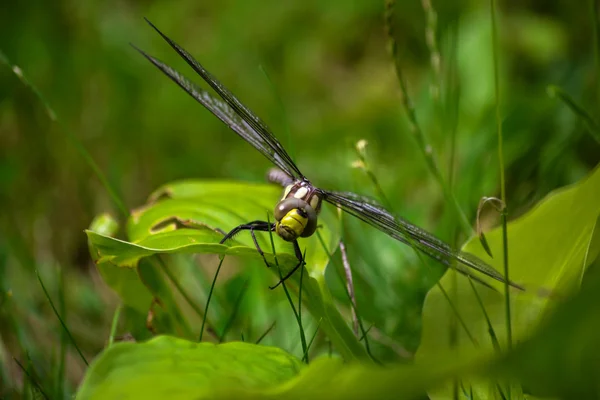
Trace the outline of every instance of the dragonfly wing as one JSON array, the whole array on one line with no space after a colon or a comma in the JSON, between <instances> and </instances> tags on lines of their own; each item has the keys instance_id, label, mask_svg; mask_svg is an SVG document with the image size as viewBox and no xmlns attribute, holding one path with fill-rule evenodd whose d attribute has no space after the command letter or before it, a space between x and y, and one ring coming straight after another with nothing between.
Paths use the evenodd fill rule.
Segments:
<instances>
[{"instance_id":1,"label":"dragonfly wing","mask_svg":"<svg viewBox=\"0 0 600 400\"><path fill-rule=\"evenodd\" d=\"M221 98L224 103L218 101L170 67L138 49L150 61L193 97L211 111L244 139L258 150L277 166L295 178L304 178L302 174L284 148L265 123L248 108L244 105L221 83L184 49L164 34L150 22L146 20L162 37L203 79ZM228 116L228 120L223 119L218 113L223 114L224 111Z\"/></svg>"},{"instance_id":2,"label":"dragonfly wing","mask_svg":"<svg viewBox=\"0 0 600 400\"><path fill-rule=\"evenodd\" d=\"M396 218L387 210L373 200L350 192L333 192L321 190L321 194L326 201L341 208L345 211L380 230L395 239L413 247L430 257L450 267L453 259L464 265L456 265L455 269L464 274L476 278L475 274L471 275L469 270L463 267L467 266L498 281L505 282L504 277L496 270L474 255L454 249L446 243L424 230L401 218ZM513 286L520 289L524 288L512 282L508 282Z\"/></svg>"}]
</instances>

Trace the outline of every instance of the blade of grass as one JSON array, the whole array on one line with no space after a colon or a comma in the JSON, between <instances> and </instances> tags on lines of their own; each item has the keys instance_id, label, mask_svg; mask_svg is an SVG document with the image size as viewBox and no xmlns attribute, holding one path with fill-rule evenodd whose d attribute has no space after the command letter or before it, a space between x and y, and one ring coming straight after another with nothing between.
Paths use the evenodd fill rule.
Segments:
<instances>
[{"instance_id":1,"label":"blade of grass","mask_svg":"<svg viewBox=\"0 0 600 400\"><path fill-rule=\"evenodd\" d=\"M304 266L304 262L302 262L300 269L300 280L299 284L298 303L298 318L301 324L302 322L302 300L303 284ZM308 355L308 351L310 347L311 346L307 346L305 352L305 354L303 358L304 362L308 364L309 362ZM306 248L303 255L303 260L307 259L306 258Z\"/></svg>"},{"instance_id":2,"label":"blade of grass","mask_svg":"<svg viewBox=\"0 0 600 400\"><path fill-rule=\"evenodd\" d=\"M506 195L505 172L503 150L503 136L500 106L501 102L501 96L499 78L499 63L498 34L496 12L496 0L490 0L490 14L492 34L492 41L494 72L495 104L498 144L498 158L500 174L500 183L501 199L503 203L503 207L501 213L501 219L503 235L503 256L504 274L505 282L504 286L505 296L505 305L507 344L509 350L512 346L512 323L510 301L509 278L508 243L507 220L508 211Z\"/></svg>"},{"instance_id":3,"label":"blade of grass","mask_svg":"<svg viewBox=\"0 0 600 400\"><path fill-rule=\"evenodd\" d=\"M370 179L384 206L394 215L395 213L393 208L387 198L375 175L371 170L367 161L364 146L357 145L357 153L360 159L360 166ZM440 290L453 311L459 320L461 325L469 337L476 346L477 344L473 336L468 329L465 322L460 315L457 308L455 307L446 291L438 280L436 284ZM430 272L428 265L422 254L415 248L414 241L411 236L404 231L405 235L413 250L428 275ZM403 231L402 225L399 225Z\"/></svg>"},{"instance_id":4,"label":"blade of grass","mask_svg":"<svg viewBox=\"0 0 600 400\"><path fill-rule=\"evenodd\" d=\"M201 330L200 331L198 341L201 342L203 337L204 329L207 318L209 305L210 305L210 301L213 293L216 281L218 276L225 257L226 256L221 256L220 261L214 276L208 296L202 320Z\"/></svg>"},{"instance_id":5,"label":"blade of grass","mask_svg":"<svg viewBox=\"0 0 600 400\"><path fill-rule=\"evenodd\" d=\"M177 291L183 298L186 302L199 317L204 319L205 315L199 306L193 301L191 297L188 293L179 282L176 278L171 270L167 266L162 256L158 256L158 260L161 268L171 283L173 284Z\"/></svg>"},{"instance_id":6,"label":"blade of grass","mask_svg":"<svg viewBox=\"0 0 600 400\"><path fill-rule=\"evenodd\" d=\"M399 60L397 44L394 33L394 25L392 20L395 0L386 0L386 9L385 22L389 39L391 43L391 51L395 67L397 77L400 85L404 107L408 117L410 128L425 159L427 165L443 191L446 202L452 206L463 230L468 236L472 235L473 230L450 188L446 183L435 159L432 148L427 142L423 133L418 123L414 106L408 94L407 86ZM436 284L440 290L453 311L454 314L472 342L476 347L477 344L455 306L452 302L448 294L438 280ZM423 265L426 265L423 256L415 249L417 255ZM507 292L508 282L508 275L506 275L505 291ZM410 239L411 245L414 250L414 245ZM394 211L391 207L389 211Z\"/></svg>"},{"instance_id":7,"label":"blade of grass","mask_svg":"<svg viewBox=\"0 0 600 400\"><path fill-rule=\"evenodd\" d=\"M359 328L358 324L358 320L356 312L357 307L353 281L352 273L347 254L346 249L344 242L341 239L339 245L342 258L342 263L344 270L346 278L346 285L349 297L353 305L352 309L353 327L353 331L358 338L358 332Z\"/></svg>"},{"instance_id":8,"label":"blade of grass","mask_svg":"<svg viewBox=\"0 0 600 400\"><path fill-rule=\"evenodd\" d=\"M276 322L278 321L274 321L260 337L256 340L255 344L260 344L260 343L271 331L276 326Z\"/></svg>"},{"instance_id":9,"label":"blade of grass","mask_svg":"<svg viewBox=\"0 0 600 400\"><path fill-rule=\"evenodd\" d=\"M31 365L28 364L28 368L25 368L18 359L13 357L14 360L26 376L27 377L27 381L32 383L35 388L39 391L45 399L49 399L48 395L46 393L30 371ZM24 385L22 393L26 393L25 378L24 381ZM33 392L32 394L32 398L36 398Z\"/></svg>"},{"instance_id":10,"label":"blade of grass","mask_svg":"<svg viewBox=\"0 0 600 400\"><path fill-rule=\"evenodd\" d=\"M301 315L297 311L292 299L287 288L285 281L282 280L283 278L277 257L274 243L273 238L272 231L269 231L269 236L272 250L274 257L275 262L278 272L282 287L294 314L298 325L302 347L303 353L306 352L307 345L306 340L304 329L302 324ZM267 222L270 223L270 217L267 212ZM300 292L302 291L302 287L299 288ZM299 308L303 307L299 303ZM303 269L300 271L303 272Z\"/></svg>"},{"instance_id":11,"label":"blade of grass","mask_svg":"<svg viewBox=\"0 0 600 400\"><path fill-rule=\"evenodd\" d=\"M499 54L498 33L496 11L496 0L490 0L490 14L492 34L492 41L494 72L495 104L498 144L498 158L500 174L500 184L501 198L503 205L501 212L501 220L503 240L503 257L504 275L505 281L504 285L505 313L505 320L507 340L507 349L512 349L512 324L510 298L509 277L508 242L507 219L508 210L506 194L505 173L503 150L503 139L502 122L500 108L501 100L501 96L499 80ZM512 398L510 383L507 386L507 396L509 400ZM500 389L501 396L505 396Z\"/></svg>"},{"instance_id":12,"label":"blade of grass","mask_svg":"<svg viewBox=\"0 0 600 400\"><path fill-rule=\"evenodd\" d=\"M234 304L233 310L221 334L218 339L218 343L222 343L224 339L235 319L238 313L241 302L248 288L249 280L246 280L243 285L238 295Z\"/></svg>"},{"instance_id":13,"label":"blade of grass","mask_svg":"<svg viewBox=\"0 0 600 400\"><path fill-rule=\"evenodd\" d=\"M485 309L483 302L477 290L475 285L472 280L468 278L470 284L478 302L480 305L480 307L483 311L485 320L488 327L488 333L491 337L494 348L497 352L500 352L500 345L494 330L490 319L488 314Z\"/></svg>"},{"instance_id":14,"label":"blade of grass","mask_svg":"<svg viewBox=\"0 0 600 400\"><path fill-rule=\"evenodd\" d=\"M355 307L355 303L353 303L345 281L342 275L339 271L339 268L335 267L334 270L337 276L345 290L346 295L349 300L351 308L352 308L358 322L359 327L362 334L365 338L365 348L370 358L376 363L380 363L371 352L369 341L365 331L364 326L358 311ZM321 245L328 257L330 263L336 265L335 261L332 256L329 252L325 243L318 229L316 232L318 238Z\"/></svg>"},{"instance_id":15,"label":"blade of grass","mask_svg":"<svg viewBox=\"0 0 600 400\"><path fill-rule=\"evenodd\" d=\"M21 68L11 63L1 49L0 52L0 62L8 66L24 85L29 88L38 99L44 107L51 122L55 123L59 127L59 131L64 134L66 138L70 141L91 169L111 198L116 207L125 217L129 217L129 212L115 190L110 183L77 136L61 122L56 113L42 94L32 82L26 77Z\"/></svg>"},{"instance_id":16,"label":"blade of grass","mask_svg":"<svg viewBox=\"0 0 600 400\"><path fill-rule=\"evenodd\" d=\"M322 319L323 318L320 318L314 333L313 334L309 342L306 350L304 354L303 353L302 361L308 363L308 351L309 353L311 347L318 332Z\"/></svg>"},{"instance_id":17,"label":"blade of grass","mask_svg":"<svg viewBox=\"0 0 600 400\"><path fill-rule=\"evenodd\" d=\"M370 327L365 330L364 334L363 334L359 337L359 341L361 341L366 338L367 338L367 335L374 326L375 325L371 325Z\"/></svg>"},{"instance_id":18,"label":"blade of grass","mask_svg":"<svg viewBox=\"0 0 600 400\"><path fill-rule=\"evenodd\" d=\"M111 347L113 345L119 320L123 305L119 303L116 308L113 317L111 325L111 328L109 336L108 345L107 347Z\"/></svg>"},{"instance_id":19,"label":"blade of grass","mask_svg":"<svg viewBox=\"0 0 600 400\"><path fill-rule=\"evenodd\" d=\"M547 88L548 95L552 98L557 98L563 102L573 113L583 121L588 131L597 142L600 143L600 127L598 124L586 109L580 105L567 93L558 86L550 85Z\"/></svg>"},{"instance_id":20,"label":"blade of grass","mask_svg":"<svg viewBox=\"0 0 600 400\"><path fill-rule=\"evenodd\" d=\"M437 14L432 4L431 0L421 0L422 6L425 13L427 22L426 23L425 34L426 42L430 55L430 60L431 68L434 74L434 80L431 86L431 96L436 103L439 103L441 88L441 55L437 43L436 33L437 31Z\"/></svg>"},{"instance_id":21,"label":"blade of grass","mask_svg":"<svg viewBox=\"0 0 600 400\"><path fill-rule=\"evenodd\" d=\"M586 247L586 250L582 266L579 282L580 287L583 283L583 281L584 275L586 271L586 267L588 264L588 258L590 249L592 245L595 240L599 240L595 237L598 235L598 228L600 220L600 217L598 217L590 234L590 238Z\"/></svg>"},{"instance_id":22,"label":"blade of grass","mask_svg":"<svg viewBox=\"0 0 600 400\"><path fill-rule=\"evenodd\" d=\"M440 186L447 203L451 205L458 218L464 233L468 236L472 234L472 228L466 216L458 204L457 200L450 190L444 179L434 155L432 146L428 144L424 134L418 123L415 108L409 95L405 78L399 60L398 48L394 33L393 14L396 0L386 0L386 4L385 21L387 33L391 46L391 51L396 73L400 86L402 97L402 102L408 118L410 131L415 139L430 171Z\"/></svg>"},{"instance_id":23,"label":"blade of grass","mask_svg":"<svg viewBox=\"0 0 600 400\"><path fill-rule=\"evenodd\" d=\"M451 107L451 110L447 110L448 117L445 120L451 119L447 123L447 129L450 133L450 139L448 183L449 189L453 190L456 156L456 141L458 129L460 100L460 84L458 78L457 54L458 52L458 21L452 21L450 29L450 46L449 55L447 63L448 65L446 77L447 83L446 93L447 92L445 104L447 109Z\"/></svg>"},{"instance_id":24,"label":"blade of grass","mask_svg":"<svg viewBox=\"0 0 600 400\"><path fill-rule=\"evenodd\" d=\"M83 362L84 362L86 366L90 366L82 353L75 340L61 317L54 304L42 280L38 270L36 269L37 278L42 288L44 293L52 308L62 327L68 336L72 344L75 348Z\"/></svg>"}]
</instances>

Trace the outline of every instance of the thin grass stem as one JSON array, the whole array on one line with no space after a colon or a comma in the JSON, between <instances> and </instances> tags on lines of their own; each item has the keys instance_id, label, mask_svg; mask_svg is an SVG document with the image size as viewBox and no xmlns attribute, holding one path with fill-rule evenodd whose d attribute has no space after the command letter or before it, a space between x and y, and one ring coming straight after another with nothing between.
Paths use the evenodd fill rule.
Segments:
<instances>
[{"instance_id":1,"label":"thin grass stem","mask_svg":"<svg viewBox=\"0 0 600 400\"><path fill-rule=\"evenodd\" d=\"M320 318L314 333L313 334L309 342L306 350L303 356L302 360L307 363L308 363L308 353L315 339L319 329L320 325L322 321L322 318Z\"/></svg>"},{"instance_id":2,"label":"thin grass stem","mask_svg":"<svg viewBox=\"0 0 600 400\"><path fill-rule=\"evenodd\" d=\"M71 142L99 180L111 198L116 207L125 217L129 217L129 212L124 203L103 173L90 154L76 135L62 123L57 114L42 94L32 82L26 77L21 68L11 63L4 53L0 49L0 62L8 66L24 85L29 88L42 104L51 122L55 123L59 127L59 131L63 133L67 139Z\"/></svg>"},{"instance_id":3,"label":"thin grass stem","mask_svg":"<svg viewBox=\"0 0 600 400\"><path fill-rule=\"evenodd\" d=\"M255 342L255 344L260 344L265 337L273 330L276 325L276 322L278 321L274 321L267 329Z\"/></svg>"},{"instance_id":4,"label":"thin grass stem","mask_svg":"<svg viewBox=\"0 0 600 400\"><path fill-rule=\"evenodd\" d=\"M385 21L388 35L391 45L391 51L396 73L400 86L403 104L408 117L410 130L416 141L430 171L433 175L441 188L447 203L451 205L454 210L463 231L468 236L473 235L473 229L466 216L460 207L450 187L446 182L434 156L432 146L427 143L425 136L418 123L415 108L409 95L405 78L400 64L397 44L394 33L393 12L395 4L395 0L386 0L386 10ZM459 319L464 329L467 329L466 325L459 315L457 310L452 303L449 297L438 280L437 284L452 308ZM423 265L426 265L422 255L414 247L414 243L409 237L409 241ZM473 336L467 331L469 337L473 340Z\"/></svg>"},{"instance_id":5,"label":"thin grass stem","mask_svg":"<svg viewBox=\"0 0 600 400\"><path fill-rule=\"evenodd\" d=\"M360 341L361 341L366 338L368 334L374 326L374 324L373 323L370 327L365 330L364 334L363 334L357 339Z\"/></svg>"},{"instance_id":6,"label":"thin grass stem","mask_svg":"<svg viewBox=\"0 0 600 400\"><path fill-rule=\"evenodd\" d=\"M41 386L34 377L32 373L30 372L29 368L25 368L18 359L13 357L14 360L26 376L28 379L33 385L42 395L45 399L49 399L48 395L46 393ZM32 392L32 398L35 398L35 396ZM25 393L25 386L24 389L22 393ZM31 366L29 362L28 364L30 366Z\"/></svg>"},{"instance_id":7,"label":"thin grass stem","mask_svg":"<svg viewBox=\"0 0 600 400\"><path fill-rule=\"evenodd\" d=\"M371 352L369 340L364 327L362 320L358 311L353 302L349 292L345 281L338 269L334 267L337 276L345 290L346 295L350 302L351 308L353 308L355 313L362 336L364 336L365 346L367 353L372 360L377 363L380 363ZM325 251L331 264L335 264L332 256L329 252L325 243L325 242L320 233L317 229L316 233L321 245Z\"/></svg>"},{"instance_id":8,"label":"thin grass stem","mask_svg":"<svg viewBox=\"0 0 600 400\"><path fill-rule=\"evenodd\" d=\"M547 92L550 97L555 98L555 97L562 101L577 117L581 119L590 135L600 144L600 126L587 110L570 96L569 94L559 87L554 85L547 86Z\"/></svg>"},{"instance_id":9,"label":"thin grass stem","mask_svg":"<svg viewBox=\"0 0 600 400\"><path fill-rule=\"evenodd\" d=\"M357 153L361 161L360 166L367 174L369 176L376 191L380 195L380 199L385 207L394 215L394 210L387 198L374 173L372 173L365 157L364 147L362 147L362 152L360 146L358 146ZM441 283L437 280L436 284L448 302L451 308L459 320L462 326L465 330L469 338L476 344L474 338L468 329L464 321L458 312L458 310L454 305ZM421 263L425 268L426 273L430 274L430 270L427 267L427 263L420 251L417 250L413 239L399 223L399 227L400 227L411 247Z\"/></svg>"},{"instance_id":10,"label":"thin grass stem","mask_svg":"<svg viewBox=\"0 0 600 400\"><path fill-rule=\"evenodd\" d=\"M477 290L475 285L470 277L468 277L469 284L470 284L472 289L475 294L478 303L479 303L480 307L483 311L484 317L486 321L488 328L488 332L491 338L494 349L498 352L501 350L500 345L494 330L490 319L488 314L485 309L483 302Z\"/></svg>"},{"instance_id":11,"label":"thin grass stem","mask_svg":"<svg viewBox=\"0 0 600 400\"><path fill-rule=\"evenodd\" d=\"M342 264L344 269L346 280L346 285L349 297L353 305L352 309L351 307L353 322L353 329L356 336L358 337L358 320L356 312L357 307L353 281L352 272L349 262L346 250L346 247L343 241L344 240L340 240L339 246L342 259Z\"/></svg>"},{"instance_id":12,"label":"thin grass stem","mask_svg":"<svg viewBox=\"0 0 600 400\"><path fill-rule=\"evenodd\" d=\"M298 318L299 320L301 324L302 322L302 302L303 284L304 266L304 262L301 263L300 272L299 292L298 295ZM309 346L307 346L304 355L303 359L305 363L309 364L308 354ZM305 251L303 255L303 260L305 260L306 250Z\"/></svg>"},{"instance_id":13,"label":"thin grass stem","mask_svg":"<svg viewBox=\"0 0 600 400\"><path fill-rule=\"evenodd\" d=\"M600 220L600 217L598 217L590 234L590 238L586 247L586 249L579 279L579 285L582 286L584 277L588 263L588 259L590 250L594 241L595 236L597 235L597 231Z\"/></svg>"},{"instance_id":14,"label":"thin grass stem","mask_svg":"<svg viewBox=\"0 0 600 400\"><path fill-rule=\"evenodd\" d=\"M425 33L426 43L429 50L431 68L434 75L433 82L431 85L431 96L436 103L439 102L441 90L441 55L438 47L436 35L437 29L437 14L432 4L431 0L422 0L421 3L426 16L426 24Z\"/></svg>"},{"instance_id":15,"label":"thin grass stem","mask_svg":"<svg viewBox=\"0 0 600 400\"><path fill-rule=\"evenodd\" d=\"M184 299L199 317L203 318L205 314L203 312L200 307L193 301L191 297L175 277L171 270L167 266L164 261L162 257L159 256L158 259L162 270Z\"/></svg>"},{"instance_id":16,"label":"thin grass stem","mask_svg":"<svg viewBox=\"0 0 600 400\"><path fill-rule=\"evenodd\" d=\"M509 276L508 243L507 220L508 209L506 195L505 172L503 150L503 137L501 113L500 109L501 101L501 95L499 79L499 51L497 22L496 11L496 0L491 0L490 6L492 29L492 40L494 71L495 103L498 143L498 156L500 175L500 183L501 199L503 203L503 207L501 213L501 220L503 236L503 256L504 276L505 280L504 284L507 345L509 350L512 346L512 325L510 299ZM509 398L511 397L509 389Z\"/></svg>"},{"instance_id":17,"label":"thin grass stem","mask_svg":"<svg viewBox=\"0 0 600 400\"><path fill-rule=\"evenodd\" d=\"M303 353L306 352L307 346L306 339L301 317L301 313L297 311L292 299L287 288L287 286L283 278L277 257L273 238L272 231L269 231L269 235L271 246L279 276L282 287L294 314L298 325L301 342ZM267 222L270 223L270 218L267 213ZM299 304L298 307L301 308L303 304ZM302 291L302 287L300 287L300 291ZM305 259L304 255L302 259ZM301 272L303 273L303 269Z\"/></svg>"},{"instance_id":18,"label":"thin grass stem","mask_svg":"<svg viewBox=\"0 0 600 400\"><path fill-rule=\"evenodd\" d=\"M201 328L198 341L201 342L203 337L204 330L208 314L208 310L217 279L224 260L226 256L221 256L220 261L214 276L208 296L202 320Z\"/></svg>"},{"instance_id":19,"label":"thin grass stem","mask_svg":"<svg viewBox=\"0 0 600 400\"><path fill-rule=\"evenodd\" d=\"M122 303L119 303L116 308L113 317L111 325L111 328L109 336L108 345L109 348L113 345L119 320L123 305Z\"/></svg>"},{"instance_id":20,"label":"thin grass stem","mask_svg":"<svg viewBox=\"0 0 600 400\"><path fill-rule=\"evenodd\" d=\"M249 280L246 280L243 285L235 301L233 310L221 334L218 339L219 343L222 343L224 339L232 325L239 311L240 306L243 298L248 288Z\"/></svg>"},{"instance_id":21,"label":"thin grass stem","mask_svg":"<svg viewBox=\"0 0 600 400\"><path fill-rule=\"evenodd\" d=\"M415 139L430 171L440 186L446 200L452 207L457 215L463 231L468 236L472 234L472 228L466 216L460 207L455 197L450 190L438 166L438 164L434 156L432 146L428 144L424 134L418 123L415 107L409 95L405 77L399 61L399 57L397 45L394 34L393 13L396 0L386 0L386 7L385 20L388 37L391 45L391 51L394 63L397 78L399 82L402 98L402 102L408 118L410 131Z\"/></svg>"},{"instance_id":22,"label":"thin grass stem","mask_svg":"<svg viewBox=\"0 0 600 400\"><path fill-rule=\"evenodd\" d=\"M37 278L42 288L44 293L61 325L68 336L71 342L75 348L83 362L84 362L86 366L89 366L88 362L78 346L74 338L71 334L70 331L64 322L54 304L42 280L38 270L36 269Z\"/></svg>"}]
</instances>

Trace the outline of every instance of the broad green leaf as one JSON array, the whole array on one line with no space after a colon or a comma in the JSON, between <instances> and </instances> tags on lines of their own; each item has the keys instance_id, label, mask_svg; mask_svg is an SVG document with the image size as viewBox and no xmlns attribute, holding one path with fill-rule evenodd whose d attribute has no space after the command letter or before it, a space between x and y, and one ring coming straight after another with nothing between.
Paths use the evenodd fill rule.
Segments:
<instances>
[{"instance_id":1,"label":"broad green leaf","mask_svg":"<svg viewBox=\"0 0 600 400\"><path fill-rule=\"evenodd\" d=\"M186 253L204 253L262 260L248 232L242 232L227 244L218 244L223 235L218 230L227 231L241 224L256 220L265 220L281 196L281 190L278 186L207 181L183 181L164 186L151 195L149 204L134 211L127 225L127 230L130 241L119 240L90 231L86 232L102 266L111 265L120 274L136 266L140 259L157 254ZM324 205L319 218L319 231L327 246L325 250L316 236L300 240L301 249L306 249L306 266L303 281L303 299L314 318L321 321L321 329L326 332L339 352L347 359L368 358L365 351L337 309L325 281L325 272L329 258L328 253L333 253L339 241L339 221L332 206ZM275 236L276 259L272 252L269 234L258 232L257 239L269 263L280 266L282 275L298 264L291 245ZM112 283L112 287L120 293L126 303L133 302L139 307L142 301L131 298L124 292L133 277L124 275L121 284ZM294 290L298 291L300 274L298 271L286 282ZM192 224L194 228L181 228ZM277 267L272 270L277 275ZM103 276L110 275L104 271Z\"/></svg>"},{"instance_id":2,"label":"broad green leaf","mask_svg":"<svg viewBox=\"0 0 600 400\"><path fill-rule=\"evenodd\" d=\"M558 305L549 318L541 324L535 335L518 346L493 369L501 375L507 375L517 379L535 395L567 399L597 399L600 395L597 378L600 374L600 318L600 270L594 268L589 274L580 291L574 296ZM597 262L593 267L599 267Z\"/></svg>"},{"instance_id":3,"label":"broad green leaf","mask_svg":"<svg viewBox=\"0 0 600 400\"><path fill-rule=\"evenodd\" d=\"M522 284L528 289L525 293L511 289L511 314L513 341L518 342L532 333L542 319L556 304L555 300L563 298L577 289L587 266L597 258L600 248L598 240L591 240L600 209L600 169L598 168L580 183L553 192L528 213L508 224L508 235L510 279ZM417 355L418 359L435 359L436 354L453 349L459 358L465 349L477 347L481 352L493 352L493 344L483 311L467 279L449 270L440 282L447 292L474 340L469 338L462 326L455 321L451 307L437 286L428 293L424 307L422 341ZM498 292L476 285L476 288L501 344L505 348L506 329L503 285L494 283ZM480 257L498 270L502 272L502 232L500 227L485 235L495 257L491 259L481 247L476 237L466 244L466 250ZM451 398L452 391L448 388L437 393L432 398ZM490 398L483 385L473 385L480 389L475 392L481 398ZM450 328L453 323L456 328L456 339L452 345Z\"/></svg>"},{"instance_id":4,"label":"broad green leaf","mask_svg":"<svg viewBox=\"0 0 600 400\"><path fill-rule=\"evenodd\" d=\"M110 261L103 259L101 252L102 245L98 243L104 238L107 243L114 243L111 237L115 235L118 230L118 222L108 214L104 213L94 218L87 233L88 237L88 246L92 259L96 262L99 272L106 284L119 294L125 304L131 307L141 313L147 313L150 304L152 300L152 295L148 289L142 284L137 273L134 269L127 270L114 268ZM90 236L94 237L97 236L99 240L93 241Z\"/></svg>"},{"instance_id":5,"label":"broad green leaf","mask_svg":"<svg viewBox=\"0 0 600 400\"><path fill-rule=\"evenodd\" d=\"M319 358L307 367L296 358L277 348L238 342L217 345L191 342L162 335L144 343L119 343L106 350L92 363L77 393L77 399L136 398L153 399L260 399L299 399L312 398L345 399L352 398L403 399L420 398L426 389L459 372L472 367L458 360L450 360L446 363L418 366L399 365L384 367L373 364L345 363L339 358Z\"/></svg>"},{"instance_id":6,"label":"broad green leaf","mask_svg":"<svg viewBox=\"0 0 600 400\"><path fill-rule=\"evenodd\" d=\"M114 345L98 357L88 370L77 395L77 399L106 399L129 398L159 399L163 398L176 399L211 398L216 391L234 387L241 391L258 389L284 382L297 374L302 367L301 361L277 348L250 344L242 342L234 342L217 345L209 343L197 343L166 336L159 336L145 343L119 343Z\"/></svg>"},{"instance_id":7,"label":"broad green leaf","mask_svg":"<svg viewBox=\"0 0 600 400\"><path fill-rule=\"evenodd\" d=\"M192 332L182 316L160 274L155 265L147 263L135 269L115 268L110 259L103 258L101 252L102 246L96 241L89 239L88 244L93 259L96 263L100 274L109 287L119 294L124 304L137 314L139 318L145 319L151 308L153 299L161 298L161 306L152 311L155 315L152 325L159 331L172 331L175 325L181 327L180 331L187 337L192 337ZM118 224L109 214L103 214L93 219L88 232L88 238L97 236L113 243L114 239L106 235L114 235L118 228ZM141 274L144 279L139 279Z\"/></svg>"},{"instance_id":8,"label":"broad green leaf","mask_svg":"<svg viewBox=\"0 0 600 400\"><path fill-rule=\"evenodd\" d=\"M346 363L336 358L319 358L306 367L299 360L276 348L237 342L220 345L197 343L165 336L155 338L145 343L119 343L106 350L91 364L77 394L78 399L112 398L179 399L296 399L313 398L344 399L353 398L402 399L423 398L423 393L451 378L471 376L494 378L473 391L481 398L499 398L496 382L505 382L505 377L512 377L538 396L559 396L563 398L597 398L597 382L590 378L599 374L600 339L597 333L600 328L598 294L600 290L600 274L595 274L584 286L581 292L551 312L548 319L532 337L517 345L506 355L483 354L476 348L465 349L462 357L454 357L445 350L436 356L436 360L425 360L412 365L389 365L384 367L373 364ZM519 387L513 385L512 399L525 399ZM468 381L460 381L467 392L471 390Z\"/></svg>"}]
</instances>

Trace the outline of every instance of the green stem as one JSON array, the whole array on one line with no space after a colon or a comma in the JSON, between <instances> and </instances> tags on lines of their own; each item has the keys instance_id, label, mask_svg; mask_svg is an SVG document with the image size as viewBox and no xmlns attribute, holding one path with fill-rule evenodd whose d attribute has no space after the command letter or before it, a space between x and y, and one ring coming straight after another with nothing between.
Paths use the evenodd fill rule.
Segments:
<instances>
[{"instance_id":1,"label":"green stem","mask_svg":"<svg viewBox=\"0 0 600 400\"><path fill-rule=\"evenodd\" d=\"M122 308L122 303L119 303L116 308L113 316L110 333L109 338L108 347L110 347L113 345L115 336L119 321Z\"/></svg>"},{"instance_id":2,"label":"green stem","mask_svg":"<svg viewBox=\"0 0 600 400\"><path fill-rule=\"evenodd\" d=\"M502 222L503 242L503 257L504 273L506 280L504 283L505 299L505 312L507 336L507 346L509 350L512 346L512 327L511 310L510 297L509 276L508 240L507 219L507 211L506 207L502 210L501 218Z\"/></svg>"},{"instance_id":3,"label":"green stem","mask_svg":"<svg viewBox=\"0 0 600 400\"><path fill-rule=\"evenodd\" d=\"M371 352L368 336L363 324L362 320L349 292L348 287L345 283L344 279L339 271L336 264L334 269L343 288L345 288L345 292L350 302L351 307L358 323L359 329L360 327L361 334L365 341L365 348L370 358L376 363L380 363L374 356ZM327 247L323 238L318 229L316 233L321 245L328 257L330 264L335 264L335 262Z\"/></svg>"},{"instance_id":4,"label":"green stem","mask_svg":"<svg viewBox=\"0 0 600 400\"><path fill-rule=\"evenodd\" d=\"M509 279L508 243L507 220L507 215L508 211L506 195L505 173L503 151L503 136L501 114L500 110L501 96L499 80L499 58L496 17L496 0L491 0L492 41L494 69L495 102L498 145L498 157L500 173L500 181L501 199L503 203L503 208L501 214L503 237L503 257L504 275L505 281L504 285L505 299L505 310L507 337L507 348L512 348L512 326L511 319Z\"/></svg>"},{"instance_id":5,"label":"green stem","mask_svg":"<svg viewBox=\"0 0 600 400\"><path fill-rule=\"evenodd\" d=\"M191 297L178 281L175 276L165 263L162 257L157 257L162 270L184 299L199 317L204 318L205 315L197 304L193 301Z\"/></svg>"},{"instance_id":6,"label":"green stem","mask_svg":"<svg viewBox=\"0 0 600 400\"><path fill-rule=\"evenodd\" d=\"M207 319L208 311L208 310L214 289L216 282L218 276L225 257L224 255L220 260L219 264L214 276L208 296L205 308L200 332L198 341L201 342L202 340L205 324Z\"/></svg>"},{"instance_id":7,"label":"green stem","mask_svg":"<svg viewBox=\"0 0 600 400\"><path fill-rule=\"evenodd\" d=\"M292 299L287 288L287 286L283 278L276 254L272 231L269 231L269 236L273 254L276 266L278 270L279 277L287 299L291 307L297 322L299 330L303 353L304 354L307 350L307 346L305 334L303 327L301 316L301 311L300 313L297 311ZM267 213L267 220L270 224L270 219ZM301 271L302 275L304 272L302 266ZM299 304L298 307L301 308L303 304ZM302 291L302 287L300 285L300 292ZM303 255L303 261L305 258Z\"/></svg>"},{"instance_id":8,"label":"green stem","mask_svg":"<svg viewBox=\"0 0 600 400\"><path fill-rule=\"evenodd\" d=\"M64 125L62 123L58 117L56 112L52 109L49 103L33 83L26 77L21 69L17 65L12 65L4 53L0 49L0 61L9 67L25 86L29 88L43 105L50 120L59 126L59 131L63 133L66 137L75 147L99 180L119 210L125 217L129 217L129 212L116 192L90 154L83 145L79 138Z\"/></svg>"},{"instance_id":9,"label":"green stem","mask_svg":"<svg viewBox=\"0 0 600 400\"><path fill-rule=\"evenodd\" d=\"M276 325L276 321L274 321L260 337L256 340L255 344L260 344L260 343L271 331L275 326Z\"/></svg>"},{"instance_id":10,"label":"green stem","mask_svg":"<svg viewBox=\"0 0 600 400\"><path fill-rule=\"evenodd\" d=\"M243 285L241 290L236 299L233 310L224 328L223 329L218 341L220 343L222 343L226 335L233 324L237 315L243 298L247 290L249 281L247 279Z\"/></svg>"},{"instance_id":11,"label":"green stem","mask_svg":"<svg viewBox=\"0 0 600 400\"><path fill-rule=\"evenodd\" d=\"M473 231L472 227L446 182L439 168L433 153L433 147L427 143L425 136L418 123L415 107L409 95L405 78L399 60L397 45L393 32L393 28L392 17L395 4L395 0L386 0L386 24L388 32L388 36L391 42L391 50L397 77L401 90L403 106L407 114L410 131L415 139L430 171L440 186L447 203L451 205L457 215L463 231L468 236L472 235Z\"/></svg>"},{"instance_id":12,"label":"green stem","mask_svg":"<svg viewBox=\"0 0 600 400\"><path fill-rule=\"evenodd\" d=\"M82 352L78 346L75 340L70 331L61 317L52 300L42 280L38 270L36 268L36 275L45 295L49 302L55 314L64 330L67 334L70 340L73 345L86 366L90 366L87 361Z\"/></svg>"}]
</instances>

